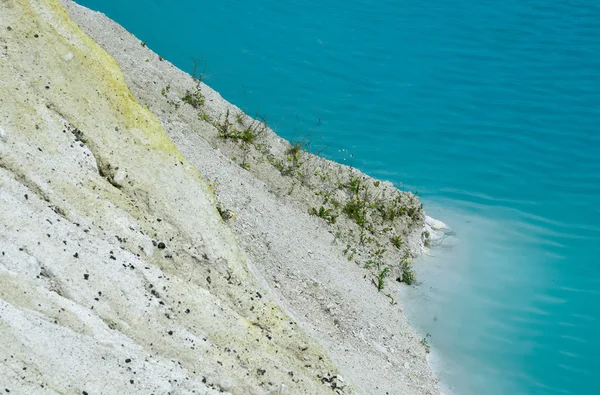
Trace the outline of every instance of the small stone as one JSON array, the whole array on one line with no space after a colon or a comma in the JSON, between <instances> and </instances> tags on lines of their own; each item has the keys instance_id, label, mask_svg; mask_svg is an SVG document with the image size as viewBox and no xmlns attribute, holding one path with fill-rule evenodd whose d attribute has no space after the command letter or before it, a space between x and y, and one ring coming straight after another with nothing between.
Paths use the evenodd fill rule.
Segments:
<instances>
[{"instance_id":1,"label":"small stone","mask_svg":"<svg viewBox=\"0 0 600 395\"><path fill-rule=\"evenodd\" d=\"M62 56L61 58L62 60L67 62L73 59L74 56L72 52L68 52L68 53Z\"/></svg>"},{"instance_id":2,"label":"small stone","mask_svg":"<svg viewBox=\"0 0 600 395\"><path fill-rule=\"evenodd\" d=\"M159 242L157 246L158 248L158 249L162 250L166 248L166 246L164 242Z\"/></svg>"},{"instance_id":3,"label":"small stone","mask_svg":"<svg viewBox=\"0 0 600 395\"><path fill-rule=\"evenodd\" d=\"M89 274L84 274L84 278L85 280L89 280Z\"/></svg>"},{"instance_id":4,"label":"small stone","mask_svg":"<svg viewBox=\"0 0 600 395\"><path fill-rule=\"evenodd\" d=\"M6 142L8 138L8 134L1 126L0 128L0 140L3 140L1 141Z\"/></svg>"},{"instance_id":5,"label":"small stone","mask_svg":"<svg viewBox=\"0 0 600 395\"><path fill-rule=\"evenodd\" d=\"M130 357L129 359L128 357L126 360L125 358L125 363L130 363L131 361Z\"/></svg>"},{"instance_id":6,"label":"small stone","mask_svg":"<svg viewBox=\"0 0 600 395\"><path fill-rule=\"evenodd\" d=\"M118 169L112 180L114 185L117 187L122 187L124 184L126 177L127 179L127 174L122 169Z\"/></svg>"},{"instance_id":7,"label":"small stone","mask_svg":"<svg viewBox=\"0 0 600 395\"><path fill-rule=\"evenodd\" d=\"M403 366L404 366L404 368L408 370L410 368L410 364L407 362L405 362Z\"/></svg>"},{"instance_id":8,"label":"small stone","mask_svg":"<svg viewBox=\"0 0 600 395\"><path fill-rule=\"evenodd\" d=\"M229 379L221 379L219 383L219 386L222 391L229 391L233 388L233 384L231 380Z\"/></svg>"}]
</instances>

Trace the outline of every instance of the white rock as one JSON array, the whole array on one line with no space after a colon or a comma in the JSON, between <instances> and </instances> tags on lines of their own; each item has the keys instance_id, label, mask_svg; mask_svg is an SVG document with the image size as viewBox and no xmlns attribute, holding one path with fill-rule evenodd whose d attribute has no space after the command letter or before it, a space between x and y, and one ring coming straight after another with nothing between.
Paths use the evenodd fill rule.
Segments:
<instances>
[{"instance_id":1,"label":"white rock","mask_svg":"<svg viewBox=\"0 0 600 395\"><path fill-rule=\"evenodd\" d=\"M285 384L281 384L279 388L275 390L269 392L269 395L284 395L288 394L288 388Z\"/></svg>"},{"instance_id":2,"label":"white rock","mask_svg":"<svg viewBox=\"0 0 600 395\"><path fill-rule=\"evenodd\" d=\"M67 53L61 57L62 60L67 62L73 59L74 56L72 52L69 52Z\"/></svg>"},{"instance_id":3,"label":"white rock","mask_svg":"<svg viewBox=\"0 0 600 395\"><path fill-rule=\"evenodd\" d=\"M118 187L122 187L127 177L127 175L124 170L120 169L119 168L113 178L113 184Z\"/></svg>"},{"instance_id":4,"label":"white rock","mask_svg":"<svg viewBox=\"0 0 600 395\"><path fill-rule=\"evenodd\" d=\"M27 261L28 267L28 268L31 272L38 273L41 271L38 260L33 256L29 256Z\"/></svg>"},{"instance_id":5,"label":"white rock","mask_svg":"<svg viewBox=\"0 0 600 395\"><path fill-rule=\"evenodd\" d=\"M425 221L426 225L428 225L431 229L436 231L443 230L449 230L449 228L446 224L441 221L440 221L428 216L426 216Z\"/></svg>"},{"instance_id":6,"label":"white rock","mask_svg":"<svg viewBox=\"0 0 600 395\"><path fill-rule=\"evenodd\" d=\"M221 379L219 383L219 386L222 391L229 391L233 388L233 384L231 380L227 378L223 378L225 379Z\"/></svg>"},{"instance_id":7,"label":"white rock","mask_svg":"<svg viewBox=\"0 0 600 395\"><path fill-rule=\"evenodd\" d=\"M6 142L8 138L8 134L0 125L0 140L3 140L1 141Z\"/></svg>"}]
</instances>

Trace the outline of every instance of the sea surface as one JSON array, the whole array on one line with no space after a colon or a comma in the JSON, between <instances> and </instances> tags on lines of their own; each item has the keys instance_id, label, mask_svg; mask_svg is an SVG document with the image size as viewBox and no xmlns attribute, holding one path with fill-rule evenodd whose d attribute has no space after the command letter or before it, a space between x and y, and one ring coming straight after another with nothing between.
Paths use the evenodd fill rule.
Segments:
<instances>
[{"instance_id":1,"label":"sea surface","mask_svg":"<svg viewBox=\"0 0 600 395\"><path fill-rule=\"evenodd\" d=\"M459 394L600 394L600 135L600 0L433 0L427 1L303 0L205 1L193 0L77 0L82 4L106 13L183 70L191 72L194 58L198 60L206 82L249 113L263 114L278 133L289 139L311 139L311 148L381 178L400 184L403 189L418 191L429 214L455 229L455 240L440 247L417 263L420 286L401 290L413 325L423 335L430 333L431 362L446 390Z\"/></svg>"}]
</instances>

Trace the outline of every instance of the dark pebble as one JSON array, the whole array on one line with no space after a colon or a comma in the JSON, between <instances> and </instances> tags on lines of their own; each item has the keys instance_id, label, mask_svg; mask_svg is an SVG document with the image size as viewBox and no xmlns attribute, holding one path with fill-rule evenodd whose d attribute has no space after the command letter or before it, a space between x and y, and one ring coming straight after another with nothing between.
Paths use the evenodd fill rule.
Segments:
<instances>
[{"instance_id":1,"label":"dark pebble","mask_svg":"<svg viewBox=\"0 0 600 395\"><path fill-rule=\"evenodd\" d=\"M84 279L87 280L89 279L89 274L84 274Z\"/></svg>"},{"instance_id":2,"label":"dark pebble","mask_svg":"<svg viewBox=\"0 0 600 395\"><path fill-rule=\"evenodd\" d=\"M78 258L79 257L78 253L76 253L72 256L75 258Z\"/></svg>"},{"instance_id":3,"label":"dark pebble","mask_svg":"<svg viewBox=\"0 0 600 395\"><path fill-rule=\"evenodd\" d=\"M161 250L166 248L166 247L165 243L161 242L159 242L157 246L159 250L160 248Z\"/></svg>"},{"instance_id":4,"label":"dark pebble","mask_svg":"<svg viewBox=\"0 0 600 395\"><path fill-rule=\"evenodd\" d=\"M125 359L126 364L127 363L130 363L132 361L130 360L132 359L129 358Z\"/></svg>"},{"instance_id":5,"label":"dark pebble","mask_svg":"<svg viewBox=\"0 0 600 395\"><path fill-rule=\"evenodd\" d=\"M173 335L173 331L171 330L172 331L168 331L169 336L170 335Z\"/></svg>"}]
</instances>

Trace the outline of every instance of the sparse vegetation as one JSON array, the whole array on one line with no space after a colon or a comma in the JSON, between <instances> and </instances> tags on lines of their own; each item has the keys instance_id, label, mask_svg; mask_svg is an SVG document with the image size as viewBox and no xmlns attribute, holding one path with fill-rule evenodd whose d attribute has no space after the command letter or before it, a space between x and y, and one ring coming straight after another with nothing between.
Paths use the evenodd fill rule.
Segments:
<instances>
[{"instance_id":1,"label":"sparse vegetation","mask_svg":"<svg viewBox=\"0 0 600 395\"><path fill-rule=\"evenodd\" d=\"M398 235L394 236L390 239L390 240L392 244L393 245L397 248L400 249L402 248L403 242L402 236Z\"/></svg>"},{"instance_id":2,"label":"sparse vegetation","mask_svg":"<svg viewBox=\"0 0 600 395\"><path fill-rule=\"evenodd\" d=\"M311 214L315 215L326 220L328 223L333 224L335 223L337 216L333 211L332 209L326 209L325 207L321 206L318 210L314 208L311 209Z\"/></svg>"},{"instance_id":3,"label":"sparse vegetation","mask_svg":"<svg viewBox=\"0 0 600 395\"><path fill-rule=\"evenodd\" d=\"M425 247L430 248L431 246L430 233L429 231L425 231L422 233L422 237L423 241Z\"/></svg>"},{"instance_id":4,"label":"sparse vegetation","mask_svg":"<svg viewBox=\"0 0 600 395\"><path fill-rule=\"evenodd\" d=\"M399 280L399 281L404 283L408 285L412 285L415 283L416 279L416 275L414 271L411 266L411 262L409 258L404 258L402 261L400 266L401 270L401 276Z\"/></svg>"},{"instance_id":5,"label":"sparse vegetation","mask_svg":"<svg viewBox=\"0 0 600 395\"><path fill-rule=\"evenodd\" d=\"M359 226L364 227L367 221L367 215L365 202L357 198L355 198L348 201L342 210L344 214L345 214Z\"/></svg>"},{"instance_id":6,"label":"sparse vegetation","mask_svg":"<svg viewBox=\"0 0 600 395\"><path fill-rule=\"evenodd\" d=\"M411 265L407 239L423 219L423 210L417 197L407 192L402 192L387 183L371 179L349 167L337 167L307 152L310 143L303 139L294 142L282 150L268 145L270 140L260 137L269 130L265 122L247 116L244 112L237 110L232 113L228 110L218 120L211 120L202 111L198 115L200 119L211 122L216 127L218 139L236 144L228 144L227 151L234 162L246 170L261 171L263 164L268 163L287 179L277 193L299 197L309 203L309 213L323 219L330 225L335 227L335 243L347 246L342 250L348 260L365 266L371 273L373 284L381 291L385 286L387 277L394 273L399 281L412 285L417 279ZM429 247L429 235L424 231L421 236L424 244ZM403 255L396 267L388 263L397 258L397 253Z\"/></svg>"},{"instance_id":7,"label":"sparse vegetation","mask_svg":"<svg viewBox=\"0 0 600 395\"><path fill-rule=\"evenodd\" d=\"M266 125L257 120L253 120L248 126L241 123L241 128L237 128L229 119L230 115L229 110L227 110L224 121L217 122L215 125L219 132L218 136L223 139L227 139L248 144L254 144L262 133L266 130Z\"/></svg>"},{"instance_id":8,"label":"sparse vegetation","mask_svg":"<svg viewBox=\"0 0 600 395\"><path fill-rule=\"evenodd\" d=\"M430 348L429 339L431 337L431 333L427 333L420 342L421 344L425 349L426 353L428 353L430 352Z\"/></svg>"},{"instance_id":9,"label":"sparse vegetation","mask_svg":"<svg viewBox=\"0 0 600 395\"><path fill-rule=\"evenodd\" d=\"M229 221L227 220L234 218L235 220L235 216L232 210L224 208L221 202L218 202L216 206L217 210L224 221Z\"/></svg>"},{"instance_id":10,"label":"sparse vegetation","mask_svg":"<svg viewBox=\"0 0 600 395\"><path fill-rule=\"evenodd\" d=\"M222 202L220 200L218 194L217 186L216 182L214 182L208 185L209 189L212 193L216 200L216 208L221 217L224 221L228 221L230 219L235 219L235 215L233 211L224 207Z\"/></svg>"},{"instance_id":11,"label":"sparse vegetation","mask_svg":"<svg viewBox=\"0 0 600 395\"><path fill-rule=\"evenodd\" d=\"M201 91L200 83L199 81L195 88L191 90L187 90L185 94L181 99L184 102L190 105L196 109L198 109L205 104L205 100L204 96Z\"/></svg>"},{"instance_id":12,"label":"sparse vegetation","mask_svg":"<svg viewBox=\"0 0 600 395\"><path fill-rule=\"evenodd\" d=\"M385 285L385 279L389 271L389 267L385 267L379 272L373 280L372 278L372 282L376 287L378 291L382 291Z\"/></svg>"}]
</instances>

